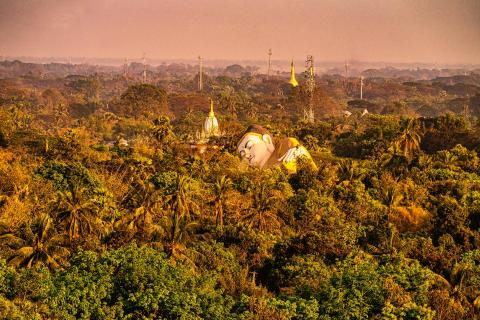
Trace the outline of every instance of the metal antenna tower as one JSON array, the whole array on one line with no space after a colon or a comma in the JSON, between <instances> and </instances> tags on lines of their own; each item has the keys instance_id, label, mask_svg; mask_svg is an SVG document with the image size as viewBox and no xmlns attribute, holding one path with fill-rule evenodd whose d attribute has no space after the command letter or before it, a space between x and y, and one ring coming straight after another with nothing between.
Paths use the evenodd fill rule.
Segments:
<instances>
[{"instance_id":1,"label":"metal antenna tower","mask_svg":"<svg viewBox=\"0 0 480 320\"><path fill-rule=\"evenodd\" d=\"M360 100L363 100L363 84L364 86L363 79L364 79L363 76L360 76Z\"/></svg>"},{"instance_id":2,"label":"metal antenna tower","mask_svg":"<svg viewBox=\"0 0 480 320\"><path fill-rule=\"evenodd\" d=\"M306 92L308 96L308 105L304 109L304 119L306 122L313 123L314 121L313 99L316 85L315 76L314 63L314 59L312 55L308 55L305 64L306 69L305 73L306 81Z\"/></svg>"},{"instance_id":3,"label":"metal antenna tower","mask_svg":"<svg viewBox=\"0 0 480 320\"><path fill-rule=\"evenodd\" d=\"M270 48L268 52L268 61L267 76L267 80L268 80L270 76L271 64L272 49Z\"/></svg>"},{"instance_id":4,"label":"metal antenna tower","mask_svg":"<svg viewBox=\"0 0 480 320\"><path fill-rule=\"evenodd\" d=\"M144 52L143 55L143 67L144 65L143 73L142 82L145 83L147 82L147 71L146 60L146 56Z\"/></svg>"},{"instance_id":5,"label":"metal antenna tower","mask_svg":"<svg viewBox=\"0 0 480 320\"><path fill-rule=\"evenodd\" d=\"M198 90L201 92L203 89L203 60L201 56L199 54L198 58L199 62L199 75L198 86Z\"/></svg>"}]
</instances>

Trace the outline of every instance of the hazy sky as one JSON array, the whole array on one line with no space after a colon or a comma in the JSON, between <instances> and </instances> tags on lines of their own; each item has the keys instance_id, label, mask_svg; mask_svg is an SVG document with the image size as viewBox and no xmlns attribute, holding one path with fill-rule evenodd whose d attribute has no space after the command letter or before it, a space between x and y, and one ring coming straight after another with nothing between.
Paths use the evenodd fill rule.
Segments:
<instances>
[{"instance_id":1,"label":"hazy sky","mask_svg":"<svg viewBox=\"0 0 480 320\"><path fill-rule=\"evenodd\" d=\"M355 59L367 61L460 63L480 63L480 0L198 0L0 0L0 53L5 55L46 57L51 56L138 58L146 51L148 57L194 59L200 54L207 59L265 59L268 48L272 48L274 59L304 58L308 54L313 54L317 60L340 61L346 59Z\"/></svg>"}]
</instances>

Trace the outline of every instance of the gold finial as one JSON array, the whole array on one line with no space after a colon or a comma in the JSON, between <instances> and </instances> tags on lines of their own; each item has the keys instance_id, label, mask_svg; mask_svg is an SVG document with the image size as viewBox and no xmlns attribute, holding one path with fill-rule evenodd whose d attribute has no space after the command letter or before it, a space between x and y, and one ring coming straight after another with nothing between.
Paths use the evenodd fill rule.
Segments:
<instances>
[{"instance_id":1,"label":"gold finial","mask_svg":"<svg viewBox=\"0 0 480 320\"><path fill-rule=\"evenodd\" d=\"M289 82L292 86L293 87L297 87L298 85L298 83L295 77L294 63L292 58L291 65L291 78Z\"/></svg>"},{"instance_id":2,"label":"gold finial","mask_svg":"<svg viewBox=\"0 0 480 320\"><path fill-rule=\"evenodd\" d=\"M209 117L214 117L215 115L214 116L213 103L213 99L210 98L210 108Z\"/></svg>"}]
</instances>

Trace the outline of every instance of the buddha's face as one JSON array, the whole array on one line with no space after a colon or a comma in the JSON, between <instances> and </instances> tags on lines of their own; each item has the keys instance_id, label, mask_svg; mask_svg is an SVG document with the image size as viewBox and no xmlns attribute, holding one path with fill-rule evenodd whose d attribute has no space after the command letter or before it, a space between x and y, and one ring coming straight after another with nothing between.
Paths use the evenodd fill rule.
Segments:
<instances>
[{"instance_id":1,"label":"buddha's face","mask_svg":"<svg viewBox=\"0 0 480 320\"><path fill-rule=\"evenodd\" d=\"M242 159L247 161L249 165L261 168L263 167L275 149L273 144L272 137L268 134L260 134L252 132L247 132L241 139L237 146L237 149Z\"/></svg>"}]
</instances>

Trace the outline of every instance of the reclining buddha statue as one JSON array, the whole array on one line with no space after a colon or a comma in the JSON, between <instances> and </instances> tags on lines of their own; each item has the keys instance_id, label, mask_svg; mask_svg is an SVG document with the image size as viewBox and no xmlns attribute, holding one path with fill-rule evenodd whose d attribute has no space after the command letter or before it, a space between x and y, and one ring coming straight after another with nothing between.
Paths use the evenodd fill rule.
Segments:
<instances>
[{"instance_id":1,"label":"reclining buddha statue","mask_svg":"<svg viewBox=\"0 0 480 320\"><path fill-rule=\"evenodd\" d=\"M297 139L293 138L282 138L275 141L269 131L259 125L253 125L249 126L237 145L237 149L241 158L251 166L261 168L269 168L282 165L287 169L289 173L295 173L297 169L297 159L303 157L310 162L314 169L318 169L317 168L310 154L306 148L299 143Z\"/></svg>"}]
</instances>

